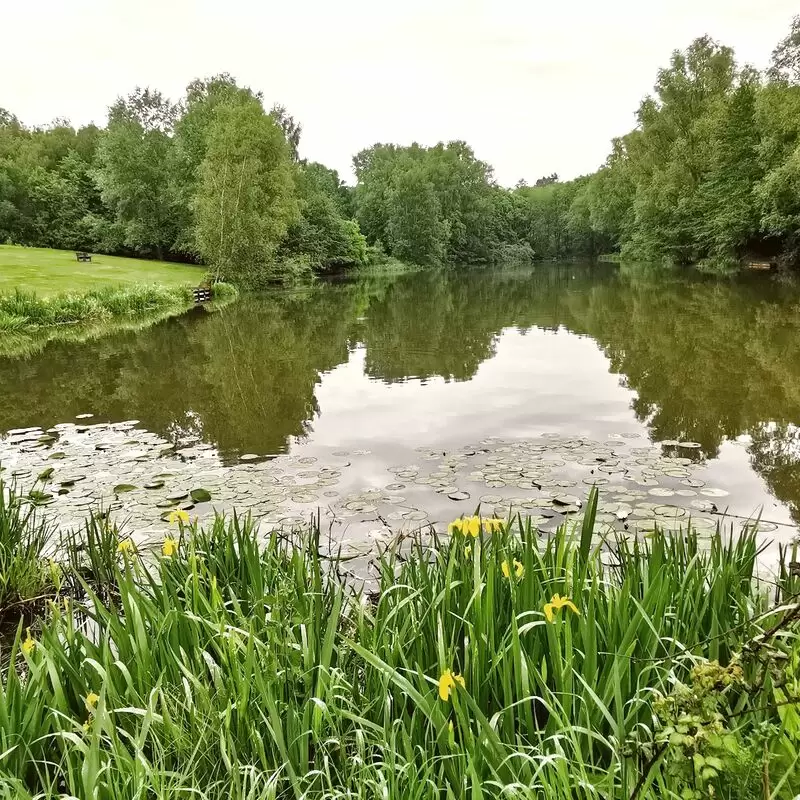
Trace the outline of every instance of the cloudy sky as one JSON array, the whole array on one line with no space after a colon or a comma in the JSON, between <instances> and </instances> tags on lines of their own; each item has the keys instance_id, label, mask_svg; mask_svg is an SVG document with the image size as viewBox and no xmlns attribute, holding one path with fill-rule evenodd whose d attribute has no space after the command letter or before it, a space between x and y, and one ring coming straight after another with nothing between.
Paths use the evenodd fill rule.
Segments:
<instances>
[{"instance_id":1,"label":"cloudy sky","mask_svg":"<svg viewBox=\"0 0 800 800\"><path fill-rule=\"evenodd\" d=\"M376 141L435 143L439 140L464 139L495 168L498 181L508 185L555 171L567 178L593 170L605 159L610 138L631 129L639 99L652 88L657 68L667 63L671 51L706 33L735 48L739 60L761 67L799 9L796 0L437 0L283 0L38 0L26 3L0 0L4 42L0 51L0 103L29 124L44 124L56 117L67 117L75 124L104 121L108 104L139 85L155 87L177 100L190 79L226 71L264 94L266 103L282 102L304 126L301 155L337 168L349 180L351 155Z\"/></svg>"}]
</instances>

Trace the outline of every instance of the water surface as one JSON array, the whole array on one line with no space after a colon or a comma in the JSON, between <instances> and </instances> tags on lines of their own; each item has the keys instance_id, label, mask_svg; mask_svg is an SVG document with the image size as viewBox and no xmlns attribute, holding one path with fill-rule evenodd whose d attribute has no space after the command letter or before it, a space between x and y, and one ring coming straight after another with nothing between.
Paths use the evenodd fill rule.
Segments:
<instances>
[{"instance_id":1,"label":"water surface","mask_svg":"<svg viewBox=\"0 0 800 800\"><path fill-rule=\"evenodd\" d=\"M726 282L697 275L651 274L611 266L543 265L528 269L478 269L412 273L389 278L319 284L307 290L248 297L212 315L199 310L140 332L122 333L82 344L54 342L33 358L0 359L0 431L74 421L77 414L94 413L93 422L137 419L140 426L182 446L198 441L212 445L224 463L236 463L242 454L316 456L321 461L343 451L355 453L348 486L378 486L391 465L413 463L420 445L446 453L495 437L514 442L550 434L604 441L625 436L651 442L688 441L700 444L690 455L702 463L704 480L728 492L724 507L741 517L757 513L780 526L776 535L787 539L800 514L800 303L796 289L759 274Z\"/></svg>"}]
</instances>

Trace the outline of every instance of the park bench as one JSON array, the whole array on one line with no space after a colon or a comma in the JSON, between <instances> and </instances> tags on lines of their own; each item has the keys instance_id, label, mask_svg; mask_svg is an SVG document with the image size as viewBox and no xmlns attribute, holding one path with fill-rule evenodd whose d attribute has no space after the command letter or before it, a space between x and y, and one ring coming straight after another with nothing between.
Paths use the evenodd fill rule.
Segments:
<instances>
[{"instance_id":1,"label":"park bench","mask_svg":"<svg viewBox=\"0 0 800 800\"><path fill-rule=\"evenodd\" d=\"M194 302L197 304L207 302L212 300L213 294L212 289L207 287L198 287L193 289Z\"/></svg>"},{"instance_id":2,"label":"park bench","mask_svg":"<svg viewBox=\"0 0 800 800\"><path fill-rule=\"evenodd\" d=\"M84 252L76 252L75 254L78 262L91 262L92 257L90 253Z\"/></svg>"}]
</instances>

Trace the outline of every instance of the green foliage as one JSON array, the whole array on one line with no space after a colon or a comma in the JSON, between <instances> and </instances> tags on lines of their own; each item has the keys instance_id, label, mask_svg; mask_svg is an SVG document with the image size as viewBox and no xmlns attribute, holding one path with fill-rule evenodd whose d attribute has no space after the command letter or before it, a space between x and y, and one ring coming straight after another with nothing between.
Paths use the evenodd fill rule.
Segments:
<instances>
[{"instance_id":1,"label":"green foliage","mask_svg":"<svg viewBox=\"0 0 800 800\"><path fill-rule=\"evenodd\" d=\"M204 260L219 277L250 286L264 285L275 278L274 256L290 225L297 216L290 156L281 130L257 103L219 105L209 128L206 155L200 166L200 182L194 205L198 248Z\"/></svg>"},{"instance_id":2,"label":"green foliage","mask_svg":"<svg viewBox=\"0 0 800 800\"><path fill-rule=\"evenodd\" d=\"M61 121L43 129L28 129L6 111L0 123L0 242L201 261L250 285L310 278L316 270L364 264L366 243L352 220L350 192L333 170L297 159L302 126L281 106L266 114L260 96L225 73L189 83L184 100L177 105L152 89L140 89L112 104L106 130L90 126L76 131ZM255 143L251 157L245 149Z\"/></svg>"},{"instance_id":3,"label":"green foliage","mask_svg":"<svg viewBox=\"0 0 800 800\"><path fill-rule=\"evenodd\" d=\"M776 800L792 798L798 778L767 682L747 647L781 620L781 611L770 609L755 573L756 542L752 535L732 544L717 534L704 549L696 535L654 535L647 544L612 542L613 560L591 546L594 495L579 539L563 528L544 542L528 527L505 523L464 534L398 543L377 559L375 590L363 595L341 578L341 563L320 558L318 530L260 535L247 518L218 519L207 530L177 526L156 553L141 554L108 523L94 520L61 542L61 576L48 592L53 601L29 634L20 626L11 641L0 685L0 775L15 797L144 797L272 798L389 797L439 798L516 796L533 800L687 797L685 770L673 768L673 759L645 755L661 751L668 727L687 726L674 748L691 748L690 767L723 791L725 770L736 767L725 738L735 736L745 763L766 763ZM698 736L708 717L721 730L722 756L715 740ZM784 653L783 636L765 635L760 642ZM556 593L573 604L547 614ZM444 700L441 678L458 674ZM502 568L509 558L519 565L510 576ZM781 632L795 636L796 619ZM712 649L720 664L703 660Z\"/></svg>"},{"instance_id":4,"label":"green foliage","mask_svg":"<svg viewBox=\"0 0 800 800\"><path fill-rule=\"evenodd\" d=\"M146 89L138 89L126 99L119 98L109 111L109 123L99 147L96 177L105 204L111 211L121 238L120 244L137 252L154 254L159 259L172 247L179 235L178 224L180 218L170 177L174 161L174 142L173 133L178 109L159 93Z\"/></svg>"}]
</instances>

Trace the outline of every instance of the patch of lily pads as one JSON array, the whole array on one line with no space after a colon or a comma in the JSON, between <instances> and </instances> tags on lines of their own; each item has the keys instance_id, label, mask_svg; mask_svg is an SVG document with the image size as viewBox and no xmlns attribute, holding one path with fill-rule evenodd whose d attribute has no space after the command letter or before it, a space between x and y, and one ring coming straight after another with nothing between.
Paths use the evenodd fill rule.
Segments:
<instances>
[{"instance_id":1,"label":"patch of lily pads","mask_svg":"<svg viewBox=\"0 0 800 800\"><path fill-rule=\"evenodd\" d=\"M721 518L727 493L697 476L706 467L699 443L673 440L654 445L635 441L635 436L618 434L604 441L548 433L536 438L507 440L490 438L449 451L422 446L415 449L408 462L389 466L382 476L358 467L367 450L337 450L328 456L243 454L226 464L212 445L187 438L171 441L138 427L138 422L96 423L89 414L80 416L82 424L64 423L45 431L37 428L17 429L0 438L0 461L19 484L30 487L29 502L41 507L62 527L77 527L88 514L109 514L143 536L161 536L173 511L184 510L202 523L234 509L276 527L293 528L319 513L340 542L350 537L354 546L385 538L387 530L395 533L435 525L444 531L451 518L475 512L494 517L522 517L545 534L567 520L579 524L588 493L596 487L602 492L595 533L600 536L613 530L646 533L658 527L683 530L690 523L698 530L712 532ZM775 522L757 522L759 532L776 529Z\"/></svg>"}]
</instances>

